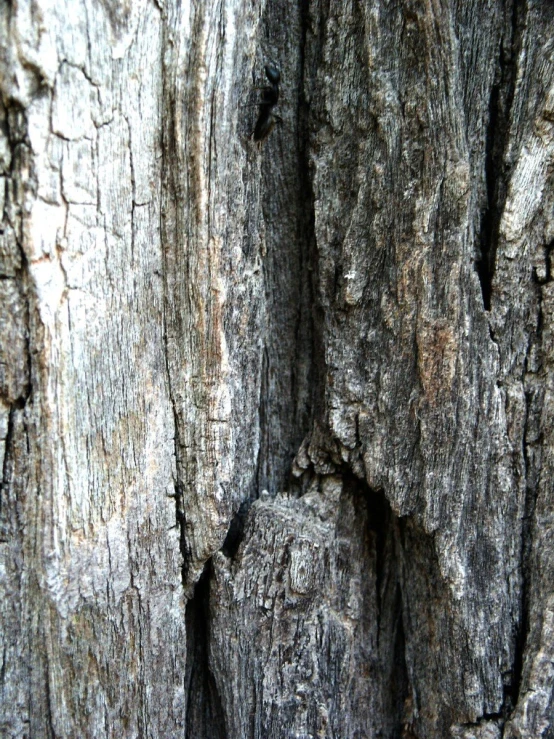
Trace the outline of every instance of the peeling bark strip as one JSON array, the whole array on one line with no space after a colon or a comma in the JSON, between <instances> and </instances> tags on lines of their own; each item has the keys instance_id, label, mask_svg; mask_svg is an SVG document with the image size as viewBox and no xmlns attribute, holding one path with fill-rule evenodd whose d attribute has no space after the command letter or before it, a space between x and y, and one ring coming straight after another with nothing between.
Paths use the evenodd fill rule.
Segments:
<instances>
[{"instance_id":1,"label":"peeling bark strip","mask_svg":"<svg viewBox=\"0 0 554 739\"><path fill-rule=\"evenodd\" d=\"M554 476L554 270L554 6L550 0L344 0L182 1L68 1L55 5L21 2L0 4L0 464L0 735L8 737L341 737L531 739L554 737L554 557L552 483ZM279 113L283 120L259 150L251 140L265 65L280 69Z\"/></svg>"}]
</instances>

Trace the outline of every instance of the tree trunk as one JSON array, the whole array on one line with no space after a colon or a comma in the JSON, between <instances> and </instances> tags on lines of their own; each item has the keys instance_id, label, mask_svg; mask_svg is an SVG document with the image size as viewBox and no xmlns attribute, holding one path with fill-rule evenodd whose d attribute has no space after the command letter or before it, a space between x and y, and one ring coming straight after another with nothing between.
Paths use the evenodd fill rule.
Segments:
<instances>
[{"instance_id":1,"label":"tree trunk","mask_svg":"<svg viewBox=\"0 0 554 739\"><path fill-rule=\"evenodd\" d=\"M8 737L369 738L554 739L554 6L550 0L264 0L154 0L150 2L0 0L0 162L3 214L0 259L0 459L3 471L0 501L0 735ZM260 146L251 140L268 63L281 70L280 99L273 112L283 119Z\"/></svg>"}]
</instances>

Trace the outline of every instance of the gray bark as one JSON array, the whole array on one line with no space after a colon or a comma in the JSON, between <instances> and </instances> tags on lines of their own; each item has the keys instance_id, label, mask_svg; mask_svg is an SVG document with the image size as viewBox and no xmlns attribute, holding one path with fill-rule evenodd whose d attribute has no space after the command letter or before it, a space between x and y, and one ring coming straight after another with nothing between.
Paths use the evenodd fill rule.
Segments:
<instances>
[{"instance_id":1,"label":"gray bark","mask_svg":"<svg viewBox=\"0 0 554 739\"><path fill-rule=\"evenodd\" d=\"M151 2L4 2L0 6L0 168L1 182L0 313L0 734L7 737L374 737L554 739L554 282L554 5L548 0L358 0ZM281 69L280 123L260 147L250 139L268 61Z\"/></svg>"}]
</instances>

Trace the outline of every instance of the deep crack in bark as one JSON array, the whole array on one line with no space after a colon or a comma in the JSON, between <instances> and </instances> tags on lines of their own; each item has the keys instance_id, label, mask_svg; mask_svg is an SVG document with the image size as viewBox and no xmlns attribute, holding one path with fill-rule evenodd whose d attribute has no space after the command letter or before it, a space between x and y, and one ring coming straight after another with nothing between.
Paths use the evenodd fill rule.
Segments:
<instances>
[{"instance_id":1,"label":"deep crack in bark","mask_svg":"<svg viewBox=\"0 0 554 739\"><path fill-rule=\"evenodd\" d=\"M185 677L185 685L187 697L187 706L185 732L185 739L227 739L222 703L215 681L209 667L210 615L209 596L210 588L209 583L212 561L208 561L200 578L195 587L193 597L188 601L186 610L187 658L187 673Z\"/></svg>"},{"instance_id":2,"label":"deep crack in bark","mask_svg":"<svg viewBox=\"0 0 554 739\"><path fill-rule=\"evenodd\" d=\"M480 236L480 256L476 263L476 269L479 277L485 310L490 311L492 295L500 223L506 200L509 166L506 160L508 139L510 128L510 117L514 95L517 70L517 58L519 42L520 13L525 14L518 7L518 0L513 0L511 11L510 36L500 40L498 74L491 88L489 103L489 116L486 136L485 161L486 205L481 215Z\"/></svg>"}]
</instances>

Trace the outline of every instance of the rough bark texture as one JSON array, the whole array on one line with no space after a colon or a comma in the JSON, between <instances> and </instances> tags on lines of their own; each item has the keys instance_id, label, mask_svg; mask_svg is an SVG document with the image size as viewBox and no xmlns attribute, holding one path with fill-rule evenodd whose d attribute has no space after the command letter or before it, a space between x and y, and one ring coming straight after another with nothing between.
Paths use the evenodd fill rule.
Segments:
<instances>
[{"instance_id":1,"label":"rough bark texture","mask_svg":"<svg viewBox=\"0 0 554 739\"><path fill-rule=\"evenodd\" d=\"M1 197L0 297L0 732L7 737L187 737L198 739L345 737L492 739L554 739L554 6L550 0L269 0L4 2L0 3L0 153ZM281 68L280 124L260 148L249 139L267 61Z\"/></svg>"}]
</instances>

